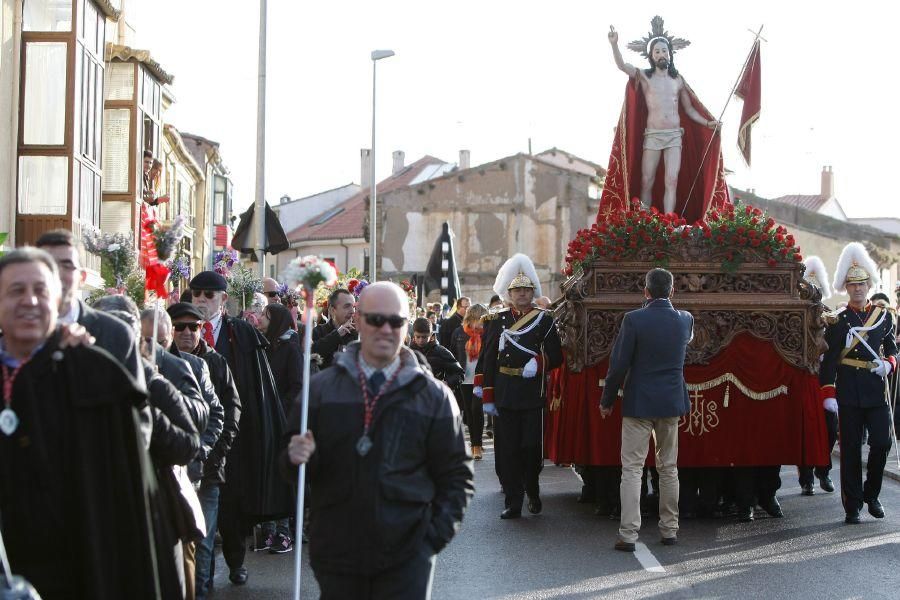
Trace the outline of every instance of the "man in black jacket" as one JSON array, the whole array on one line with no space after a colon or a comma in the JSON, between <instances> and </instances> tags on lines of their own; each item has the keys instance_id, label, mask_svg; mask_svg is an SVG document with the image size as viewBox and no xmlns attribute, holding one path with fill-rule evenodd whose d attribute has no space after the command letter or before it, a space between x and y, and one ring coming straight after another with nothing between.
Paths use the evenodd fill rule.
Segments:
<instances>
[{"instance_id":1,"label":"man in black jacket","mask_svg":"<svg viewBox=\"0 0 900 600\"><path fill-rule=\"evenodd\" d=\"M227 316L224 312L227 284L224 277L212 271L203 271L190 281L193 303L205 317L202 333L204 340L226 359L234 378L241 402L240 434L234 440L226 466L226 483L220 486L219 514L218 519L223 542L223 555L230 569L230 580L237 585L245 584L249 575L244 565L246 535L255 523L288 516L293 508L291 490L279 476L277 464L285 420L265 351L267 340L247 322Z\"/></svg>"},{"instance_id":2,"label":"man in black jacket","mask_svg":"<svg viewBox=\"0 0 900 600\"><path fill-rule=\"evenodd\" d=\"M224 422L221 435L204 463L202 478L199 484L198 495L206 522L207 529L205 538L198 544L196 554L196 600L203 600L211 588L213 576L213 561L214 539L218 523L218 505L221 483L225 482L224 467L227 455L238 432L238 424L240 417L240 400L231 371L224 357L210 348L202 338L201 331L203 316L198 309L189 303L177 303L169 307L168 312L173 322L173 349L177 348L181 355L197 356L207 364L214 389L224 409Z\"/></svg>"},{"instance_id":3,"label":"man in black jacket","mask_svg":"<svg viewBox=\"0 0 900 600\"><path fill-rule=\"evenodd\" d=\"M166 351L166 329L172 326L167 314L160 311L158 318L158 334L153 336L153 312L157 309L149 308L140 313L142 343L151 343L154 356L151 358L160 373L181 392L197 431L204 432L207 427L212 406L220 406L216 398L207 374L203 385L195 370L195 366L184 359ZM212 403L207 395L212 394Z\"/></svg>"},{"instance_id":4,"label":"man in black jacket","mask_svg":"<svg viewBox=\"0 0 900 600\"><path fill-rule=\"evenodd\" d=\"M289 476L296 476L296 464L308 462L311 491L310 558L324 600L355 598L406 600L429 598L435 555L445 547L458 529L473 491L472 463L466 451L461 419L449 389L421 367L415 354L402 346L408 329L408 303L405 293L393 283L379 282L366 287L360 298L360 343L354 344L336 358L334 367L321 372L311 379L309 431L300 436L294 429L282 465ZM288 423L300 423L298 403Z\"/></svg>"},{"instance_id":5,"label":"man in black jacket","mask_svg":"<svg viewBox=\"0 0 900 600\"><path fill-rule=\"evenodd\" d=\"M151 498L156 486L146 452L142 450L136 408L146 408L146 389L135 381L119 362L99 347L60 348L56 326L60 287L56 264L46 252L26 247L0 257L0 328L5 333L0 342L1 379L11 388L0 437L0 508L3 536L10 563L46 598L130 598L151 600L163 597L161 581L176 576L168 566L154 561L157 543L151 525L155 515Z\"/></svg>"},{"instance_id":6,"label":"man in black jacket","mask_svg":"<svg viewBox=\"0 0 900 600\"><path fill-rule=\"evenodd\" d=\"M173 324L168 312L150 308L141 312L142 337L152 337L152 332L154 312L157 312L157 331L156 340L158 344L157 352L161 354L168 348L168 354L188 365L193 376L202 400L206 407L207 419L201 421L199 411L192 410L192 416L201 434L201 449L190 465L191 480L196 481L202 476L203 464L215 445L222 430L224 419L224 410L215 391L208 366L202 359L187 352L181 352L173 342ZM187 377L175 375L183 371L181 366L174 367L166 365L172 362L168 357L160 357L160 371L174 383L179 379L187 382ZM177 378L173 382L170 374Z\"/></svg>"},{"instance_id":7,"label":"man in black jacket","mask_svg":"<svg viewBox=\"0 0 900 600\"><path fill-rule=\"evenodd\" d=\"M438 339L440 344L445 348L449 348L451 344L453 334L461 325L466 312L471 304L470 298L463 296L456 301L452 315L441 321L439 331Z\"/></svg>"},{"instance_id":8,"label":"man in black jacket","mask_svg":"<svg viewBox=\"0 0 900 600\"><path fill-rule=\"evenodd\" d=\"M202 525L199 521L199 503L186 475L186 467L197 455L201 447L200 433L207 425L209 411L202 398L189 364L168 354L150 338L141 338L140 349L149 396L153 426L149 449L159 484L158 493L159 518L154 521L159 547L171 548L171 551L157 553L159 564L170 563L175 565L177 579L163 580L163 596L168 597L183 590L193 589L193 568L192 555L185 555L183 542L198 539L202 532ZM110 295L98 299L93 305L99 310L123 322L140 337L141 331L140 313L135 302L125 295Z\"/></svg>"},{"instance_id":9,"label":"man in black jacket","mask_svg":"<svg viewBox=\"0 0 900 600\"><path fill-rule=\"evenodd\" d=\"M80 261L80 247L71 231L60 229L45 232L37 239L36 246L50 254L56 262L62 289L59 311L59 322L64 325L76 322L84 327L95 339L95 344L108 352L119 361L132 376L139 385L144 386L144 374L135 333L119 320L91 308L80 299L80 291L87 274ZM145 409L141 414L141 426L145 441L145 445L149 445L151 427L149 412Z\"/></svg>"},{"instance_id":10,"label":"man in black jacket","mask_svg":"<svg viewBox=\"0 0 900 600\"><path fill-rule=\"evenodd\" d=\"M314 328L312 335L312 353L320 355L322 359L321 369L325 369L332 365L335 354L339 353L348 345L358 339L355 317L355 303L353 295L346 289L338 288L331 293L328 300L329 312L329 321Z\"/></svg>"},{"instance_id":11,"label":"man in black jacket","mask_svg":"<svg viewBox=\"0 0 900 600\"><path fill-rule=\"evenodd\" d=\"M204 515L204 522L196 539L185 541L183 545L187 593L186 597L196 599L196 552L199 545L207 535L208 527L202 505L199 498L199 483L203 474L204 464L214 447L222 431L224 422L224 411L212 383L209 368L204 360L187 352L181 352L173 342L173 325L169 313L155 308L143 310L141 316L143 333L152 332L154 313L156 311L157 329L156 336L160 349L167 348L169 353L177 359L186 362L190 367L199 387L203 400L207 405L209 416L204 429L198 429L201 433L201 445L197 454L185 470L179 471L179 482L190 489L185 492L196 496L196 503L191 503L194 510Z\"/></svg>"},{"instance_id":12,"label":"man in black jacket","mask_svg":"<svg viewBox=\"0 0 900 600\"><path fill-rule=\"evenodd\" d=\"M456 389L462 381L464 374L464 370L448 348L438 343L432 332L431 322L425 318L418 318L413 322L412 333L410 340L410 348L420 352L425 355L433 375L438 379L445 382L452 389Z\"/></svg>"}]
</instances>

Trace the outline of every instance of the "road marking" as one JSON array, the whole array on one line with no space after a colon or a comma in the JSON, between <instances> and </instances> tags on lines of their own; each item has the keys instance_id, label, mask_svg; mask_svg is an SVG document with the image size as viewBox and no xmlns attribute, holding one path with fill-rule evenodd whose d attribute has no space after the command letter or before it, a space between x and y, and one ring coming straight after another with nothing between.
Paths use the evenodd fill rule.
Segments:
<instances>
[{"instance_id":1,"label":"road marking","mask_svg":"<svg viewBox=\"0 0 900 600\"><path fill-rule=\"evenodd\" d=\"M649 572L658 573L665 573L665 570L650 551L645 544L638 542L635 545L635 550L634 554L645 570Z\"/></svg>"}]
</instances>

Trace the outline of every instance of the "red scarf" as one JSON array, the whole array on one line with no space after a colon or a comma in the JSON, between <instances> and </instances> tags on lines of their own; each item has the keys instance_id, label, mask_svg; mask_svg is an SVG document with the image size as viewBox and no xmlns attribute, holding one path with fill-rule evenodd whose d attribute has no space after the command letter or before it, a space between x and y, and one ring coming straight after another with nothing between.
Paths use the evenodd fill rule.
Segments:
<instances>
[{"instance_id":1,"label":"red scarf","mask_svg":"<svg viewBox=\"0 0 900 600\"><path fill-rule=\"evenodd\" d=\"M482 337L483 329L479 328L475 328L468 325L463 325L463 330L469 336L465 346L466 352L469 360L476 360L480 354L482 343Z\"/></svg>"}]
</instances>

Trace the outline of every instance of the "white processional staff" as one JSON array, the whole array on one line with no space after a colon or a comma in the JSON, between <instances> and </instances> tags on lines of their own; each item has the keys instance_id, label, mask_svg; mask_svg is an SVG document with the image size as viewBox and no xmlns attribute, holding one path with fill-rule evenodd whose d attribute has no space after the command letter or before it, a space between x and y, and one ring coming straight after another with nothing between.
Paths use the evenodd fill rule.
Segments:
<instances>
[{"instance_id":1,"label":"white processional staff","mask_svg":"<svg viewBox=\"0 0 900 600\"><path fill-rule=\"evenodd\" d=\"M316 317L315 298L315 291L321 282L327 286L334 285L337 281L336 269L328 262L317 256L307 256L292 260L284 274L285 283L293 288L301 287L305 304L302 322L304 326L303 382L301 400L301 408L300 435L305 435L308 429L308 417L312 332ZM295 543L303 537L306 463L298 465L298 484L297 493ZM295 563L294 600L300 600L301 585L302 543L299 549L295 546Z\"/></svg>"}]
</instances>

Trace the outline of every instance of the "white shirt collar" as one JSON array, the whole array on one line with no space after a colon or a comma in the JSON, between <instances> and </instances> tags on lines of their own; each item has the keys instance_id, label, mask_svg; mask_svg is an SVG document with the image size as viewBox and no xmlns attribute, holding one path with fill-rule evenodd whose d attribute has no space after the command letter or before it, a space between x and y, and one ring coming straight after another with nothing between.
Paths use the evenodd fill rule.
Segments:
<instances>
[{"instance_id":1,"label":"white shirt collar","mask_svg":"<svg viewBox=\"0 0 900 600\"><path fill-rule=\"evenodd\" d=\"M219 335L221 330L222 320L223 322L223 316L221 312L219 312L213 318L208 321L212 328L215 342L218 342Z\"/></svg>"},{"instance_id":2,"label":"white shirt collar","mask_svg":"<svg viewBox=\"0 0 900 600\"><path fill-rule=\"evenodd\" d=\"M77 322L78 318L80 315L80 303L76 300L73 299L70 305L69 311L64 315L60 315L58 319L59 323L65 325L69 325Z\"/></svg>"},{"instance_id":3,"label":"white shirt collar","mask_svg":"<svg viewBox=\"0 0 900 600\"><path fill-rule=\"evenodd\" d=\"M367 381L377 370L382 371L386 381L391 379L392 377L401 366L401 358L398 356L387 366L381 369L379 369L368 364L360 353L359 357L360 363Z\"/></svg>"}]
</instances>

